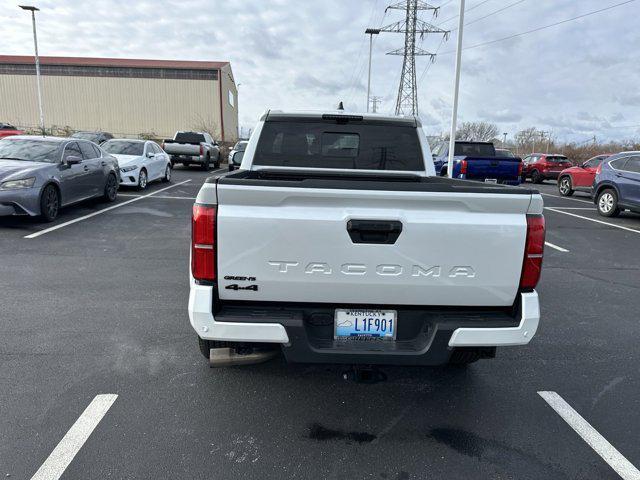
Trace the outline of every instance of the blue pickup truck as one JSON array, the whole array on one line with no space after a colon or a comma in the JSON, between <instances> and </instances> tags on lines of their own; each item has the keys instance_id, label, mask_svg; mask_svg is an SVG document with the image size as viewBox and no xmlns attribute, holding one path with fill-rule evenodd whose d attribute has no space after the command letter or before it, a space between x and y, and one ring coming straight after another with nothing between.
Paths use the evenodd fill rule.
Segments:
<instances>
[{"instance_id":1,"label":"blue pickup truck","mask_svg":"<svg viewBox=\"0 0 640 480\"><path fill-rule=\"evenodd\" d=\"M483 181L487 183L497 183L513 185L521 184L522 161L519 157L502 155L497 154L493 143L487 142L455 141L453 178ZM449 141L444 141L434 145L432 149L433 158L436 174L442 176L447 176L448 163Z\"/></svg>"}]
</instances>

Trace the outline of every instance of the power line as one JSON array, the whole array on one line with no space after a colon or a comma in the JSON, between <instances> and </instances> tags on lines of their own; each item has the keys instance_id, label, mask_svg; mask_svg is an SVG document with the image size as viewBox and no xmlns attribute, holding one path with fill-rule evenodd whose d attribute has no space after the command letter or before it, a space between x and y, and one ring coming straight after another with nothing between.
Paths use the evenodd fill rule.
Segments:
<instances>
[{"instance_id":1,"label":"power line","mask_svg":"<svg viewBox=\"0 0 640 480\"><path fill-rule=\"evenodd\" d=\"M501 42L532 33L573 21L603 12L630 3L637 1L635 0L628 0L603 8L585 13L581 15L567 19L547 25L501 38L465 47L463 47L463 50L472 49ZM456 53L452 50L441 53L444 54Z\"/></svg>"},{"instance_id":2,"label":"power line","mask_svg":"<svg viewBox=\"0 0 640 480\"><path fill-rule=\"evenodd\" d=\"M479 3L469 8L465 9L465 14L487 3L492 0L484 0ZM437 24L441 25L455 19L459 17L459 15L455 15L455 16L449 18L445 20ZM438 8L442 8L442 4L441 6Z\"/></svg>"},{"instance_id":3,"label":"power line","mask_svg":"<svg viewBox=\"0 0 640 480\"><path fill-rule=\"evenodd\" d=\"M527 0L518 0L506 6L492 12L484 16L471 21L464 24L466 26L476 23L489 17L499 13L523 2ZM431 67L432 63L431 61L425 68L419 79L418 83L421 83L423 79L426 75ZM437 55L439 51L443 44L442 41L434 54ZM452 32L457 31L457 27L449 31Z\"/></svg>"}]
</instances>

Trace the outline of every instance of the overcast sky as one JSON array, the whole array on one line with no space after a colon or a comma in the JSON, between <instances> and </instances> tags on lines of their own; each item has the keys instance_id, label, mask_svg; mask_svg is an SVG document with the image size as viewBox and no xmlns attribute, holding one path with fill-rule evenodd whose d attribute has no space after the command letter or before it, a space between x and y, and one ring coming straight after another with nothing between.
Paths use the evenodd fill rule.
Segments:
<instances>
[{"instance_id":1,"label":"overcast sky","mask_svg":"<svg viewBox=\"0 0 640 480\"><path fill-rule=\"evenodd\" d=\"M385 0L53 0L34 0L41 9L38 18L40 54L47 55L207 60L229 60L240 88L240 118L243 128L252 127L261 112L269 108L300 109L331 109L342 99L349 110L365 110L368 46L364 33L366 26L378 27L402 19L402 11L386 10ZM459 113L462 121L486 120L497 123L501 131L512 133L532 125L552 132L557 138L583 142L594 135L601 139L640 137L640 1L514 39L464 51ZM471 46L546 25L622 2L618 0L468 0L464 46ZM427 135L446 131L450 119L456 35L441 45L436 62L424 73L429 62L426 57L417 57L420 113ZM403 58L384 54L403 45L403 34L385 33L374 42L372 94L382 97L381 113L393 111ZM33 54L30 19L13 0L0 0L1 54ZM432 19L431 12L422 12L422 19L449 30L457 27L458 0L433 0L434 6L442 5L438 18ZM424 49L436 52L443 37L433 34L419 41ZM502 12L480 19L514 3Z\"/></svg>"}]
</instances>

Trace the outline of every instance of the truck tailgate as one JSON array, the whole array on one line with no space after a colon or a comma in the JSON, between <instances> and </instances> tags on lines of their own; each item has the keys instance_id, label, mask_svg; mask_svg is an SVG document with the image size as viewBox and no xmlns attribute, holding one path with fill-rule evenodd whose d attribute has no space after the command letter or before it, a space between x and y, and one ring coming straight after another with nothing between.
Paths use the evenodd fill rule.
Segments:
<instances>
[{"instance_id":1,"label":"truck tailgate","mask_svg":"<svg viewBox=\"0 0 640 480\"><path fill-rule=\"evenodd\" d=\"M517 158L479 158L467 157L467 170L466 179L486 179L486 178L502 180L516 180L519 176L519 165L522 161Z\"/></svg>"},{"instance_id":2,"label":"truck tailgate","mask_svg":"<svg viewBox=\"0 0 640 480\"><path fill-rule=\"evenodd\" d=\"M165 150L168 154L173 155L198 156L200 155L200 145L187 144L175 143L165 143Z\"/></svg>"},{"instance_id":3,"label":"truck tailgate","mask_svg":"<svg viewBox=\"0 0 640 480\"><path fill-rule=\"evenodd\" d=\"M219 297L223 300L332 303L359 305L422 305L507 306L512 304L516 296L522 267L526 230L526 214L532 195L517 193L473 193L282 187L229 184L217 184L217 257ZM373 221L375 228L402 225L396 240L393 233L384 238L367 230Z\"/></svg>"}]
</instances>

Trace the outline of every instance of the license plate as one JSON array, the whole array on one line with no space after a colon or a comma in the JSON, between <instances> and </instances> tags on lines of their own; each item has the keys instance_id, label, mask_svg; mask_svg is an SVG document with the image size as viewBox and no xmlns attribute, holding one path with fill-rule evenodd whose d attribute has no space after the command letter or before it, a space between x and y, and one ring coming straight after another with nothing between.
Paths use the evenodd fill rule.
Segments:
<instances>
[{"instance_id":1,"label":"license plate","mask_svg":"<svg viewBox=\"0 0 640 480\"><path fill-rule=\"evenodd\" d=\"M487 178L483 181L486 183L498 184L497 183L497 179Z\"/></svg>"},{"instance_id":2,"label":"license plate","mask_svg":"<svg viewBox=\"0 0 640 480\"><path fill-rule=\"evenodd\" d=\"M345 309L336 309L334 320L334 338L346 340L395 340L396 336L397 322L397 312L392 310L367 310Z\"/></svg>"}]
</instances>

